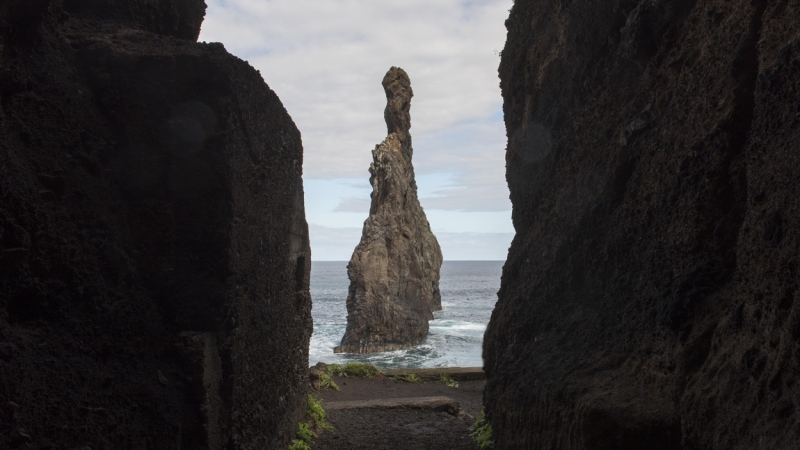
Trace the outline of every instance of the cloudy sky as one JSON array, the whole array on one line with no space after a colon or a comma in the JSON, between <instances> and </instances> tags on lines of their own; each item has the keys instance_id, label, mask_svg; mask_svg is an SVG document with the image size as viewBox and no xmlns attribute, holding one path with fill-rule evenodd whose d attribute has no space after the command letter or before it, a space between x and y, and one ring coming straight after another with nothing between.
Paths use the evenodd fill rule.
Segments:
<instances>
[{"instance_id":1,"label":"cloudy sky","mask_svg":"<svg viewBox=\"0 0 800 450\"><path fill-rule=\"evenodd\" d=\"M253 65L280 98L302 133L304 149L304 177L306 208L314 260L348 260L359 240L362 225L368 214L370 189L368 169L373 148L387 136L383 113L386 100L380 81L391 66L401 66L409 74L414 92L411 109L415 169L421 202L433 230L441 244L445 260L504 260L513 234L504 165L505 139L497 67L505 39L504 23L513 0L206 0L208 9L199 40L223 43L228 51Z\"/></svg>"}]
</instances>

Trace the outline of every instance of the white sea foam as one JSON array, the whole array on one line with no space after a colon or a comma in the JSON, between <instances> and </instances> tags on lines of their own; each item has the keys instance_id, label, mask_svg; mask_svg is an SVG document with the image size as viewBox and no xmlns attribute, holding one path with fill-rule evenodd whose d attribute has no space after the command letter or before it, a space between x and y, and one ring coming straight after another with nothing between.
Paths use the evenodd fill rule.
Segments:
<instances>
[{"instance_id":1,"label":"white sea foam","mask_svg":"<svg viewBox=\"0 0 800 450\"><path fill-rule=\"evenodd\" d=\"M435 313L435 320L430 321L430 334L424 343L404 349L371 355L333 354L333 348L339 344L346 328L346 312L345 303L349 281L346 275L346 262L312 262L311 292L314 305L312 312L315 324L309 350L309 361L311 365L319 361L331 363L343 363L349 361L359 361L368 362L384 369L403 367L411 368L461 366L482 366L481 354L483 335L496 300L496 292L499 287L502 262L444 262L440 283L443 310Z\"/></svg>"}]
</instances>

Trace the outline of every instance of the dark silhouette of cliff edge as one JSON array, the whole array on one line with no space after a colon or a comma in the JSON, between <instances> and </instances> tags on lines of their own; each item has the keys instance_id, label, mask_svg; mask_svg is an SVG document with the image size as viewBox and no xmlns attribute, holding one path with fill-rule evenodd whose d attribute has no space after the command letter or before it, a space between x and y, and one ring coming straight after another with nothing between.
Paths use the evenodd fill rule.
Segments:
<instances>
[{"instance_id":1,"label":"dark silhouette of cliff edge","mask_svg":"<svg viewBox=\"0 0 800 450\"><path fill-rule=\"evenodd\" d=\"M418 199L412 160L413 151L410 133L410 103L413 96L409 77L403 69L392 67L385 76L382 83L388 100L384 115L389 135L373 151L373 161L370 167L370 182L372 186L370 214L364 224L362 237L354 252L348 265L348 276L351 282L346 303L348 312L346 332L334 352L369 353L390 351L421 343L427 338L432 312L442 309L439 282L442 253Z\"/></svg>"},{"instance_id":2,"label":"dark silhouette of cliff edge","mask_svg":"<svg viewBox=\"0 0 800 450\"><path fill-rule=\"evenodd\" d=\"M737 0L609 1L516 0L507 22L508 38L499 67L508 141L506 160L516 233L503 274L499 298L485 337L483 354L488 381L484 401L499 449L796 449L800 438L800 301L798 265L800 246L800 3L796 1Z\"/></svg>"},{"instance_id":3,"label":"dark silhouette of cliff edge","mask_svg":"<svg viewBox=\"0 0 800 450\"><path fill-rule=\"evenodd\" d=\"M203 0L11 0L0 3L0 448L146 448L285 449L305 408L308 343L311 331L309 284L310 256L301 177L303 155L300 134L278 99L253 67L226 52L222 45L196 43L205 8Z\"/></svg>"}]
</instances>

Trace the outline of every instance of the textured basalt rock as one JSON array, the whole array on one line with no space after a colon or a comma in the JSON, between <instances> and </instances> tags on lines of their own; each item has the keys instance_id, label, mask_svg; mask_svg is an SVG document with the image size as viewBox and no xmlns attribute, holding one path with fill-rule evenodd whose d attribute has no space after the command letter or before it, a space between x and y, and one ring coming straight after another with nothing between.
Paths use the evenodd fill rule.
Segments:
<instances>
[{"instance_id":1,"label":"textured basalt rock","mask_svg":"<svg viewBox=\"0 0 800 450\"><path fill-rule=\"evenodd\" d=\"M442 253L417 197L417 191L411 159L413 153L410 133L410 102L413 95L408 76L402 69L393 67L385 76L382 84L386 92L387 104L384 114L389 134L386 139L373 150L373 162L370 167L372 191L370 214L364 225L362 237L348 265L348 275L351 281L347 300L348 322L346 332L335 352L366 353L389 351L417 344L427 337L432 312L441 309L441 297L439 291L439 272L442 262Z\"/></svg>"},{"instance_id":2,"label":"textured basalt rock","mask_svg":"<svg viewBox=\"0 0 800 450\"><path fill-rule=\"evenodd\" d=\"M202 0L59 1L19 0L0 4L0 394L0 444L25 448L208 448L269 449L286 448L306 407L307 355L311 326L309 287L310 257L301 178L302 154L300 134L278 99L254 68L227 53L222 45L195 43L205 8ZM20 428L30 440L21 442Z\"/></svg>"},{"instance_id":3,"label":"textured basalt rock","mask_svg":"<svg viewBox=\"0 0 800 450\"><path fill-rule=\"evenodd\" d=\"M484 358L488 382L484 400L499 448L596 449L720 449L795 448L800 440L800 310L799 292L800 208L800 5L798 1L705 0L580 2L517 0L506 23L508 36L500 67L508 145L506 159L516 233L504 270L499 299L485 337Z\"/></svg>"}]
</instances>

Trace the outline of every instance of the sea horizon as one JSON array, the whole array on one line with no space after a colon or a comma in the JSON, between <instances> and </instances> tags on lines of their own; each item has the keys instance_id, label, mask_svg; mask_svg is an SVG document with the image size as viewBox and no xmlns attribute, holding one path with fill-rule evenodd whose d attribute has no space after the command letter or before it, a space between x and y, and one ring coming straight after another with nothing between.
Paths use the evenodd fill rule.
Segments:
<instances>
[{"instance_id":1,"label":"sea horizon","mask_svg":"<svg viewBox=\"0 0 800 450\"><path fill-rule=\"evenodd\" d=\"M489 260L474 259L466 260L460 260L445 260L442 262L504 262L507 260L499 260L495 259ZM344 262L346 263L350 260L317 260L312 258L312 262Z\"/></svg>"}]
</instances>

